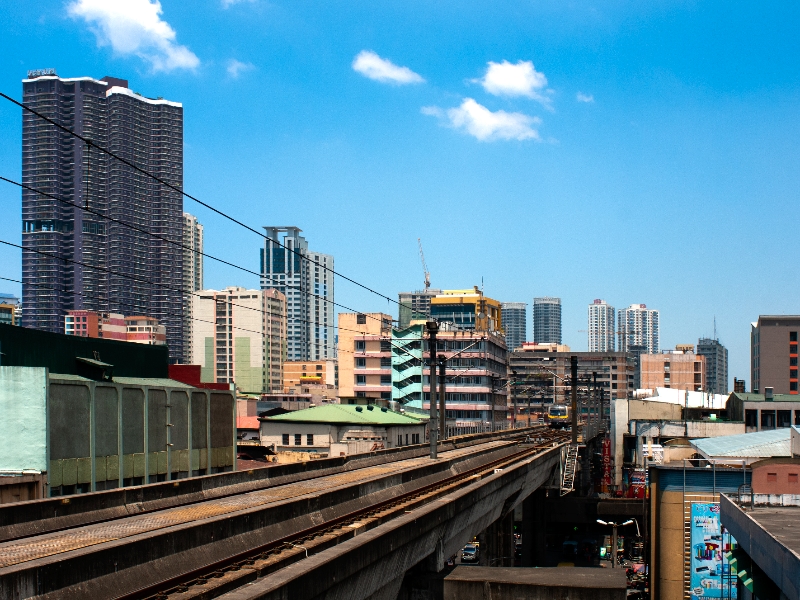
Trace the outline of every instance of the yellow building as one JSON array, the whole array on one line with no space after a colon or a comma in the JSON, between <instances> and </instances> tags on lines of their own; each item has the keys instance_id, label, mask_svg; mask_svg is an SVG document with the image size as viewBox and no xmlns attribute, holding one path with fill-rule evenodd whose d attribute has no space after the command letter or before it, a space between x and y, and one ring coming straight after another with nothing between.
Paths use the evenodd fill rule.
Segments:
<instances>
[{"instance_id":1,"label":"yellow building","mask_svg":"<svg viewBox=\"0 0 800 600\"><path fill-rule=\"evenodd\" d=\"M283 383L284 393L289 393L291 388L297 388L307 384L326 385L335 388L337 384L337 366L336 361L330 360L321 360L319 361L285 361L283 364Z\"/></svg>"},{"instance_id":2,"label":"yellow building","mask_svg":"<svg viewBox=\"0 0 800 600\"><path fill-rule=\"evenodd\" d=\"M501 302L485 296L476 286L471 290L445 290L439 295L431 299L431 318L441 323L451 323L458 328L471 330L503 332Z\"/></svg>"}]
</instances>

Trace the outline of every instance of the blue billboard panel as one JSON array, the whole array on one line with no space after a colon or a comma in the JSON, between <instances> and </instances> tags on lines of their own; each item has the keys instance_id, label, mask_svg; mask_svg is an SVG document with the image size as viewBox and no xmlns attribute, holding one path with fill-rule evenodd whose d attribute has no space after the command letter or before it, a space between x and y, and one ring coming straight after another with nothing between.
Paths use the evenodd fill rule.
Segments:
<instances>
[{"instance_id":1,"label":"blue billboard panel","mask_svg":"<svg viewBox=\"0 0 800 600\"><path fill-rule=\"evenodd\" d=\"M723 554L736 546L735 539L726 534L727 541L723 541L719 518L719 503L693 503L691 511L691 575L690 580L692 600L699 600L705 598L737 598L736 578Z\"/></svg>"}]
</instances>

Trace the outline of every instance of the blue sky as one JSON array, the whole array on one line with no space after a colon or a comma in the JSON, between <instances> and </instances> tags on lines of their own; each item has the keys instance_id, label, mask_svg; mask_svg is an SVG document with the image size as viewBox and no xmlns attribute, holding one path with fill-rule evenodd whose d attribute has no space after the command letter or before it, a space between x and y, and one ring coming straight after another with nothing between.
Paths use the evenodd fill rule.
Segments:
<instances>
[{"instance_id":1,"label":"blue sky","mask_svg":"<svg viewBox=\"0 0 800 600\"><path fill-rule=\"evenodd\" d=\"M255 226L293 224L303 229L313 249L335 255L337 270L391 296L423 284L416 239L421 236L434 287L459 288L484 283L486 294L504 301L530 301L536 294L562 297L564 341L577 350L586 348L586 306L596 297L621 307L640 302L661 310L663 348L711 334L714 316L721 341L730 349L730 376L749 378L749 324L760 314L798 313L797 275L786 258L795 254L800 164L799 8L794 3L700 2L434 2L176 1L41 0L0 5L0 90L18 98L27 69L54 67L61 76L122 76L140 93L185 104L185 190ZM259 239L187 202L185 208L204 222L208 252L257 270ZM20 179L20 111L6 103L0 105L0 175ZM1 240L20 240L19 190L0 186ZM339 279L336 300L359 310L396 312L396 307ZM257 285L256 279L207 263L206 286ZM1 276L19 277L20 255L0 248Z\"/></svg>"}]
</instances>

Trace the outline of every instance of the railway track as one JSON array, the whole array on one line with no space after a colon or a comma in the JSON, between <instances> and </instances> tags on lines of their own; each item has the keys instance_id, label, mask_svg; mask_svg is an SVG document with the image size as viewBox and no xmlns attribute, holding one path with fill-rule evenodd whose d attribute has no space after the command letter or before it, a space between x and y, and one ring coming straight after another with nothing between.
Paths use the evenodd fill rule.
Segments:
<instances>
[{"instance_id":1,"label":"railway track","mask_svg":"<svg viewBox=\"0 0 800 600\"><path fill-rule=\"evenodd\" d=\"M570 434L559 431L544 430L533 436L524 436L531 441L519 451L509 456L501 458L364 509L354 511L325 523L315 526L209 565L195 571L125 594L116 596L114 600L194 600L218 597L261 577L265 577L287 566L373 528L462 487L494 474L506 466L535 455L560 443L569 442Z\"/></svg>"},{"instance_id":2,"label":"railway track","mask_svg":"<svg viewBox=\"0 0 800 600\"><path fill-rule=\"evenodd\" d=\"M83 598L213 598L293 564L407 513L564 441L567 435L544 428L528 433L529 439L509 439L473 445L444 452L438 461L418 457L366 467L204 501L194 501L136 515L114 518L0 542L0 597ZM209 539L227 546L220 557L204 555ZM88 564L92 572L82 582L74 571ZM190 536L197 546L183 548L181 535Z\"/></svg>"}]
</instances>

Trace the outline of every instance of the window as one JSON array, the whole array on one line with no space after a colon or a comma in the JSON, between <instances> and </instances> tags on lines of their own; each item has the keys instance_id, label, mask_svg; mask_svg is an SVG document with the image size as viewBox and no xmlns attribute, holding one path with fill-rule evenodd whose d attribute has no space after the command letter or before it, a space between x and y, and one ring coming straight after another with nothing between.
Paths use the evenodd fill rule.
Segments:
<instances>
[{"instance_id":1,"label":"window","mask_svg":"<svg viewBox=\"0 0 800 600\"><path fill-rule=\"evenodd\" d=\"M790 341L793 342L797 342L798 340L798 333L795 331L791 332L790 333Z\"/></svg>"},{"instance_id":2,"label":"window","mask_svg":"<svg viewBox=\"0 0 800 600\"><path fill-rule=\"evenodd\" d=\"M380 377L380 381L381 385L391 385L392 381L391 380L391 375L381 375Z\"/></svg>"},{"instance_id":3,"label":"window","mask_svg":"<svg viewBox=\"0 0 800 600\"><path fill-rule=\"evenodd\" d=\"M365 351L365 341L363 340L357 340L355 343L355 347L356 351Z\"/></svg>"},{"instance_id":4,"label":"window","mask_svg":"<svg viewBox=\"0 0 800 600\"><path fill-rule=\"evenodd\" d=\"M778 410L777 413L778 428L787 428L791 426L791 410Z\"/></svg>"},{"instance_id":5,"label":"window","mask_svg":"<svg viewBox=\"0 0 800 600\"><path fill-rule=\"evenodd\" d=\"M790 392L797 392L798 390L798 382L796 381L791 381L789 386Z\"/></svg>"},{"instance_id":6,"label":"window","mask_svg":"<svg viewBox=\"0 0 800 600\"><path fill-rule=\"evenodd\" d=\"M302 442L302 435L300 434L295 434L294 437L294 443L296 446L300 446Z\"/></svg>"},{"instance_id":7,"label":"window","mask_svg":"<svg viewBox=\"0 0 800 600\"><path fill-rule=\"evenodd\" d=\"M357 314L357 324L366 324L366 315L364 314Z\"/></svg>"},{"instance_id":8,"label":"window","mask_svg":"<svg viewBox=\"0 0 800 600\"><path fill-rule=\"evenodd\" d=\"M697 372L695 372L694 375L694 383L698 384L702 383L701 378L701 373Z\"/></svg>"},{"instance_id":9,"label":"window","mask_svg":"<svg viewBox=\"0 0 800 600\"><path fill-rule=\"evenodd\" d=\"M309 446L313 446L314 444L314 438L313 434L307 434L307 445Z\"/></svg>"},{"instance_id":10,"label":"window","mask_svg":"<svg viewBox=\"0 0 800 600\"><path fill-rule=\"evenodd\" d=\"M761 410L761 430L770 429L775 429L775 411Z\"/></svg>"},{"instance_id":11,"label":"window","mask_svg":"<svg viewBox=\"0 0 800 600\"><path fill-rule=\"evenodd\" d=\"M409 443L409 434L405 434L405 444L408 445Z\"/></svg>"},{"instance_id":12,"label":"window","mask_svg":"<svg viewBox=\"0 0 800 600\"><path fill-rule=\"evenodd\" d=\"M391 351L391 343L388 341L383 341L383 339L380 343L380 351L383 352L387 352Z\"/></svg>"},{"instance_id":13,"label":"window","mask_svg":"<svg viewBox=\"0 0 800 600\"><path fill-rule=\"evenodd\" d=\"M695 362L694 365L694 369L695 373L699 373L701 370L701 363L699 362Z\"/></svg>"},{"instance_id":14,"label":"window","mask_svg":"<svg viewBox=\"0 0 800 600\"><path fill-rule=\"evenodd\" d=\"M797 379L797 375L798 371L797 369L790 369L790 379Z\"/></svg>"},{"instance_id":15,"label":"window","mask_svg":"<svg viewBox=\"0 0 800 600\"><path fill-rule=\"evenodd\" d=\"M322 365L316 365L316 370L318 371L322 371L323 369Z\"/></svg>"},{"instance_id":16,"label":"window","mask_svg":"<svg viewBox=\"0 0 800 600\"><path fill-rule=\"evenodd\" d=\"M403 445L402 440L402 434L398 434L397 441L397 445L398 447Z\"/></svg>"},{"instance_id":17,"label":"window","mask_svg":"<svg viewBox=\"0 0 800 600\"><path fill-rule=\"evenodd\" d=\"M757 427L757 410L745 410L745 423L746 427ZM800 411L797 411L797 418L800 419Z\"/></svg>"},{"instance_id":18,"label":"window","mask_svg":"<svg viewBox=\"0 0 800 600\"><path fill-rule=\"evenodd\" d=\"M288 446L289 444L289 434L282 434L282 445Z\"/></svg>"},{"instance_id":19,"label":"window","mask_svg":"<svg viewBox=\"0 0 800 600\"><path fill-rule=\"evenodd\" d=\"M791 344L790 347L790 354L797 354L797 344Z\"/></svg>"},{"instance_id":20,"label":"window","mask_svg":"<svg viewBox=\"0 0 800 600\"><path fill-rule=\"evenodd\" d=\"M364 358L356 358L356 368L363 369L361 368L366 368L366 359Z\"/></svg>"},{"instance_id":21,"label":"window","mask_svg":"<svg viewBox=\"0 0 800 600\"><path fill-rule=\"evenodd\" d=\"M777 482L777 473L767 473L767 482Z\"/></svg>"},{"instance_id":22,"label":"window","mask_svg":"<svg viewBox=\"0 0 800 600\"><path fill-rule=\"evenodd\" d=\"M790 366L797 366L798 364L798 357L790 357Z\"/></svg>"},{"instance_id":23,"label":"window","mask_svg":"<svg viewBox=\"0 0 800 600\"><path fill-rule=\"evenodd\" d=\"M789 473L788 476L788 483L798 483L798 473Z\"/></svg>"},{"instance_id":24,"label":"window","mask_svg":"<svg viewBox=\"0 0 800 600\"><path fill-rule=\"evenodd\" d=\"M367 382L366 381L366 376L364 375L357 375L356 378L356 385L361 386L365 386Z\"/></svg>"},{"instance_id":25,"label":"window","mask_svg":"<svg viewBox=\"0 0 800 600\"><path fill-rule=\"evenodd\" d=\"M380 362L380 366L383 367L391 367L391 358L387 357L381 357Z\"/></svg>"}]
</instances>

